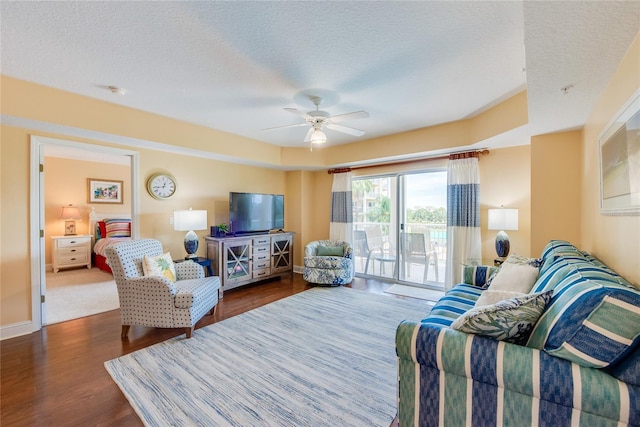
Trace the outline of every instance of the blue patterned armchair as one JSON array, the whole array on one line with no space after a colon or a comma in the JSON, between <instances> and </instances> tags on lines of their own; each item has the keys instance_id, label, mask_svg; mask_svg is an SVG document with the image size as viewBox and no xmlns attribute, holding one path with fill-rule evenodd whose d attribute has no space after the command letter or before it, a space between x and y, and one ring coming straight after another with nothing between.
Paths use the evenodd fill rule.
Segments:
<instances>
[{"instance_id":1,"label":"blue patterned armchair","mask_svg":"<svg viewBox=\"0 0 640 427\"><path fill-rule=\"evenodd\" d=\"M131 325L165 328L184 328L188 339L190 338L196 323L208 312L213 315L217 304L220 285L220 277L205 277L203 267L191 260L174 264L175 272L175 281L168 277L156 275L144 275L143 256L154 257L164 254L161 242L153 239L140 239L116 243L107 247L105 251L117 285L119 297L123 340L127 337Z\"/></svg>"},{"instance_id":2,"label":"blue patterned armchair","mask_svg":"<svg viewBox=\"0 0 640 427\"><path fill-rule=\"evenodd\" d=\"M337 286L351 283L354 276L353 249L351 243L343 241L319 240L308 243L305 248L304 266L303 277L307 282L325 285Z\"/></svg>"}]
</instances>

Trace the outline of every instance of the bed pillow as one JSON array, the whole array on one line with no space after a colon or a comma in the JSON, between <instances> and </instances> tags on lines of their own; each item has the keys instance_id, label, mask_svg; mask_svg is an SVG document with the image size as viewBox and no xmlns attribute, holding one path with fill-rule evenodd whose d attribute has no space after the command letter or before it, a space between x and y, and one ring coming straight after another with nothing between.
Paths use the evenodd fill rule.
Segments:
<instances>
[{"instance_id":1,"label":"bed pillow","mask_svg":"<svg viewBox=\"0 0 640 427\"><path fill-rule=\"evenodd\" d=\"M479 335L524 346L532 330L551 298L552 291L542 293L529 294L497 302L496 304L474 308L466 312L451 324L451 328L467 333Z\"/></svg>"},{"instance_id":2,"label":"bed pillow","mask_svg":"<svg viewBox=\"0 0 640 427\"><path fill-rule=\"evenodd\" d=\"M113 238L114 237L131 237L131 220L127 219L104 219L106 232L104 236Z\"/></svg>"},{"instance_id":3,"label":"bed pillow","mask_svg":"<svg viewBox=\"0 0 640 427\"><path fill-rule=\"evenodd\" d=\"M169 252L162 255L151 257L145 255L142 262L143 270L145 276L162 276L168 278L172 282L176 282L176 273L173 261Z\"/></svg>"},{"instance_id":4,"label":"bed pillow","mask_svg":"<svg viewBox=\"0 0 640 427\"><path fill-rule=\"evenodd\" d=\"M97 224L97 232L98 234L97 239L106 238L107 235L106 230L106 225L104 221L98 221Z\"/></svg>"},{"instance_id":5,"label":"bed pillow","mask_svg":"<svg viewBox=\"0 0 640 427\"><path fill-rule=\"evenodd\" d=\"M334 256L343 257L344 255L344 250L343 246L333 246L319 245L317 248L317 256Z\"/></svg>"}]
</instances>

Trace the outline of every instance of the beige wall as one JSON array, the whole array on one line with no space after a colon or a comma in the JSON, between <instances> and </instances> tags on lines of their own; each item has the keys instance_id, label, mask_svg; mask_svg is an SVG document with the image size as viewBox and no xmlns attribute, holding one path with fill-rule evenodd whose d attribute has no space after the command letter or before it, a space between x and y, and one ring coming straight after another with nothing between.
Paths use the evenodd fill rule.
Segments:
<instances>
[{"instance_id":1,"label":"beige wall","mask_svg":"<svg viewBox=\"0 0 640 427\"><path fill-rule=\"evenodd\" d=\"M29 217L30 213L29 198L29 139L24 130L3 126L0 129L0 149L1 153L0 186L1 211L0 216L0 295L1 299L0 312L0 321L2 326L14 323L27 321L31 320L31 299L29 229Z\"/></svg>"},{"instance_id":2,"label":"beige wall","mask_svg":"<svg viewBox=\"0 0 640 427\"><path fill-rule=\"evenodd\" d=\"M581 159L582 131L571 131L533 137L531 143L531 180L532 184L531 197L532 236L531 249L532 254L541 254L542 250L549 240L553 239L569 241L581 248L581 240L580 231L581 217L579 210L581 195L580 189L581 173Z\"/></svg>"},{"instance_id":3,"label":"beige wall","mask_svg":"<svg viewBox=\"0 0 640 427\"><path fill-rule=\"evenodd\" d=\"M640 31L623 60L619 65L615 74L589 116L585 125L582 145L581 196L581 211L582 217L581 228L582 246L631 281L640 286L640 216L606 216L599 213L599 137L609 123L617 114L629 98L640 89Z\"/></svg>"},{"instance_id":4,"label":"beige wall","mask_svg":"<svg viewBox=\"0 0 640 427\"><path fill-rule=\"evenodd\" d=\"M482 251L482 258L484 263L490 263L497 255L495 249L495 237L498 231L492 230L487 230L487 209L503 207L508 208L517 208L519 214L517 231L507 231L510 242L510 253L525 256L533 256L538 254L531 253L531 178L530 153L531 149L529 145L493 150L487 156L481 156L479 164L480 174L480 192Z\"/></svg>"}]
</instances>

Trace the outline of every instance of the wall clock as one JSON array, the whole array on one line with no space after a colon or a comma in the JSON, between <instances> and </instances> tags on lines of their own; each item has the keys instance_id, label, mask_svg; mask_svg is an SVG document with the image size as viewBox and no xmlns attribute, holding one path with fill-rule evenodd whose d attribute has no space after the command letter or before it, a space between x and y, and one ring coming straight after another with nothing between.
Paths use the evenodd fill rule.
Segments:
<instances>
[{"instance_id":1,"label":"wall clock","mask_svg":"<svg viewBox=\"0 0 640 427\"><path fill-rule=\"evenodd\" d=\"M171 197L175 194L177 185L174 177L166 173L157 173L150 176L147 181L147 190L151 196L159 200L167 199Z\"/></svg>"}]
</instances>

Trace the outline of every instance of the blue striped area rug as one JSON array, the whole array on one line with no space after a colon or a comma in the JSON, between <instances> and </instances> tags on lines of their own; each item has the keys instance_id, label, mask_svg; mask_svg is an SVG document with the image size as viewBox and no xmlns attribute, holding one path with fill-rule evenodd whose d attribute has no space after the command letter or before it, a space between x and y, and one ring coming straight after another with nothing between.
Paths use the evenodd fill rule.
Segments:
<instances>
[{"instance_id":1,"label":"blue striped area rug","mask_svg":"<svg viewBox=\"0 0 640 427\"><path fill-rule=\"evenodd\" d=\"M403 299L340 287L330 288L315 288L194 331L192 339L178 337L106 362L105 367L123 392L145 425L150 426L367 426L389 426L397 412L397 358L395 352L395 331L399 322L405 319L423 319L431 307L423 301Z\"/></svg>"}]
</instances>

